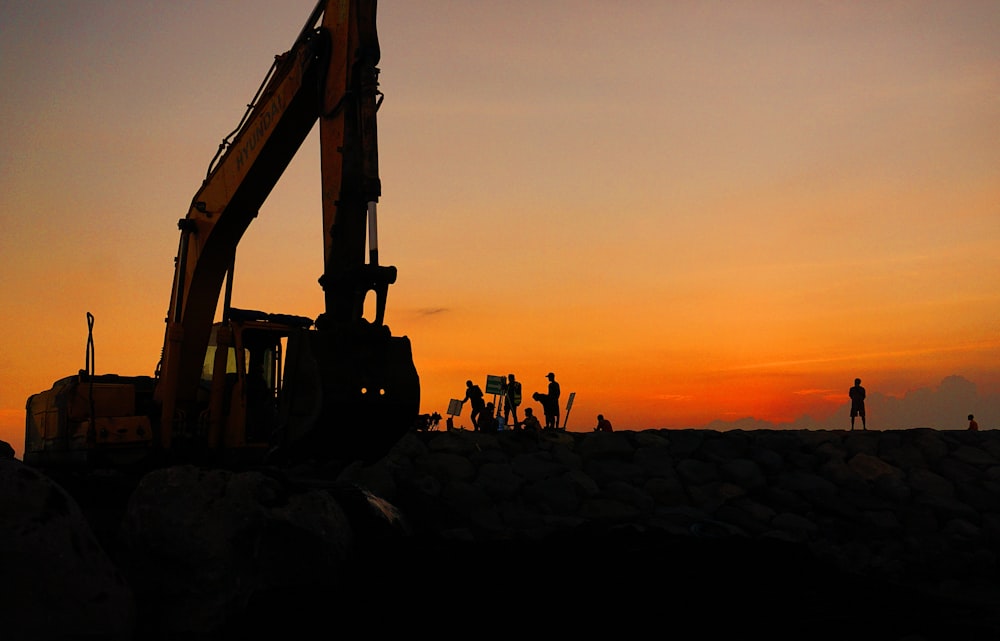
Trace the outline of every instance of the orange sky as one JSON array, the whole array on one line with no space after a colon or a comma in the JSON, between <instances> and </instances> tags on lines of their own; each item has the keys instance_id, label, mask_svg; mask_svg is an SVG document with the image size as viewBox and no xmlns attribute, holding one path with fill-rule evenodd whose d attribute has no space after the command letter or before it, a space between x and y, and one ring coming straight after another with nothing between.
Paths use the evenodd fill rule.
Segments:
<instances>
[{"instance_id":1,"label":"orange sky","mask_svg":"<svg viewBox=\"0 0 1000 641\"><path fill-rule=\"evenodd\" d=\"M621 428L691 427L746 418L815 427L846 426L846 390L859 375L875 400L876 426L914 427L886 409L931 394L941 403L925 410L929 426L960 429L973 411L984 429L1000 425L1000 5L993 1L832 3L818 2L391 2L377 7L382 54L380 258L400 271L389 293L387 320L394 334L410 336L422 385L422 411L445 413L449 399L462 397L465 379L515 373L529 393L544 390L550 369L575 400L568 429L591 430L600 411ZM0 210L5 230L0 240L0 437L22 452L25 398L85 366L86 312L94 313L97 373L151 374L159 356L177 239L177 227L222 138L234 128L275 55L289 48L314 4L312 0L140 4L114 1L45 3L17 0L0 5L0 65L6 85L0 97ZM316 317L322 310L318 142L311 136L248 231L237 255L235 306ZM975 391L957 403L942 381L955 374L972 384Z\"/></svg>"}]
</instances>

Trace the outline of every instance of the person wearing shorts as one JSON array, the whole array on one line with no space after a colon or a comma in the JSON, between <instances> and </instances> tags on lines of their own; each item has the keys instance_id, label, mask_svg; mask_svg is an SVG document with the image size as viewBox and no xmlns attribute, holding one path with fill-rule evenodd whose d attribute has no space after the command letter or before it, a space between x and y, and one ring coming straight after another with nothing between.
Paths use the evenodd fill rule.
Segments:
<instances>
[{"instance_id":1,"label":"person wearing shorts","mask_svg":"<svg viewBox=\"0 0 1000 641\"><path fill-rule=\"evenodd\" d=\"M849 391L849 396L851 400L851 408L850 412L851 424L851 430L853 431L855 427L855 418L860 416L862 423L862 429L866 430L866 420L865 403L866 393L864 387L860 386L861 379L856 377L854 386Z\"/></svg>"}]
</instances>

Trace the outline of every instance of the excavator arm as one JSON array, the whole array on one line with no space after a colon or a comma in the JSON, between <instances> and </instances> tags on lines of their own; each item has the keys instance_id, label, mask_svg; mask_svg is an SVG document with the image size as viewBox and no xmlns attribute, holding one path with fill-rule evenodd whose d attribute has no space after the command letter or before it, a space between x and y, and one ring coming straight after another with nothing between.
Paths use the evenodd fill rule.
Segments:
<instances>
[{"instance_id":1,"label":"excavator arm","mask_svg":"<svg viewBox=\"0 0 1000 641\"><path fill-rule=\"evenodd\" d=\"M395 280L395 268L378 266L376 204L382 192L378 168L376 113L382 96L378 89L380 51L375 22L375 2L364 2L353 7L355 19L349 20L339 28L331 28L333 59L330 66L347 73L328 74L323 99L324 110L320 123L321 150L341 150L341 153L322 153L323 194L324 248L325 270L321 282L326 293L326 310L334 322L353 322L363 314L363 294L372 289L378 294L376 324L383 321L385 302L385 288ZM364 254L366 231L369 242L369 256L366 264ZM348 59L340 59L341 53L348 53Z\"/></svg>"},{"instance_id":2,"label":"excavator arm","mask_svg":"<svg viewBox=\"0 0 1000 641\"><path fill-rule=\"evenodd\" d=\"M396 267L378 265L376 204L382 191L378 171L376 112L380 102L377 65L380 55L375 19L376 0L320 0L290 50L277 57L245 119L222 147L201 188L196 192L186 217L179 221L180 238L156 394L161 404L160 443L169 450L176 430L193 420L204 362L224 281L232 273L237 245L259 209L317 121L320 125L324 269L319 281L325 293L325 310L315 322L320 334L296 341L312 352L308 358L289 358L292 365L309 362L291 375L305 387L313 377L321 379L321 391L307 395L325 407L298 411L328 425L300 425L289 432L302 441L307 433L338 430L330 423L387 419L410 426L419 406L419 387L406 338L393 338L383 324L387 288L396 278ZM364 319L364 300L371 290L377 295L375 322ZM387 388L383 378L401 370L403 380ZM367 437L351 438L353 449ZM389 407L388 415L380 415L379 406Z\"/></svg>"}]
</instances>

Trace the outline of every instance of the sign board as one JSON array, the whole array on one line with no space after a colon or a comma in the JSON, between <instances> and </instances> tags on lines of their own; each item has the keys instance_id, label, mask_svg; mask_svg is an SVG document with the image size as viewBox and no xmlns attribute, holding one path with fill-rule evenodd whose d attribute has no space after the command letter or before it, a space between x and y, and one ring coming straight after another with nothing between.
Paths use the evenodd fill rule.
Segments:
<instances>
[{"instance_id":1,"label":"sign board","mask_svg":"<svg viewBox=\"0 0 1000 641\"><path fill-rule=\"evenodd\" d=\"M497 395L502 393L505 380L504 376L487 375L485 393L490 394Z\"/></svg>"},{"instance_id":2,"label":"sign board","mask_svg":"<svg viewBox=\"0 0 1000 641\"><path fill-rule=\"evenodd\" d=\"M457 416L461 414L462 406L462 401L458 399L450 399L448 408L447 413L452 416Z\"/></svg>"},{"instance_id":3,"label":"sign board","mask_svg":"<svg viewBox=\"0 0 1000 641\"><path fill-rule=\"evenodd\" d=\"M568 423L568 419L573 403L575 399L575 392L571 392L568 397L565 416L563 425L562 429L565 430Z\"/></svg>"}]
</instances>

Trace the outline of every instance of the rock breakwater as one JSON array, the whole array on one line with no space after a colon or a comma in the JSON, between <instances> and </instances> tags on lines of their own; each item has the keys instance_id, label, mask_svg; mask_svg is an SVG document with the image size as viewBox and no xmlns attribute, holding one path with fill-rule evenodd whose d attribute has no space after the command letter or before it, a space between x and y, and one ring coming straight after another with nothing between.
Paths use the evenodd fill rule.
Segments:
<instances>
[{"instance_id":1,"label":"rock breakwater","mask_svg":"<svg viewBox=\"0 0 1000 641\"><path fill-rule=\"evenodd\" d=\"M92 638L141 641L313 638L318 630L376 629L385 634L433 634L437 638L466 638L472 629L505 635L535 631L635 638L656 630L700 638L836 639L918 641L1000 638L1000 433L917 429L879 432L657 430L613 433L432 431L409 433L377 463L240 470L175 466L134 477L95 471L52 478L9 457L0 457L0 530L6 551L1 607L8 637L21 639Z\"/></svg>"},{"instance_id":2,"label":"rock breakwater","mask_svg":"<svg viewBox=\"0 0 1000 641\"><path fill-rule=\"evenodd\" d=\"M372 466L349 468L344 475L397 505L411 519L416 530L464 541L542 539L572 532L622 528L680 536L787 542L840 569L942 594L1000 604L1000 432L974 432L919 429L880 431L691 430L628 431L611 433L525 432L482 433L459 430L408 434L387 457Z\"/></svg>"}]
</instances>

